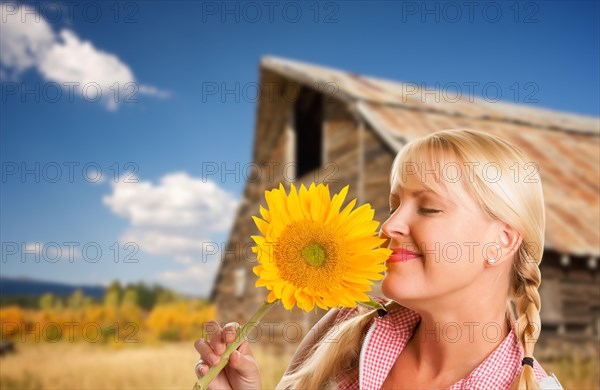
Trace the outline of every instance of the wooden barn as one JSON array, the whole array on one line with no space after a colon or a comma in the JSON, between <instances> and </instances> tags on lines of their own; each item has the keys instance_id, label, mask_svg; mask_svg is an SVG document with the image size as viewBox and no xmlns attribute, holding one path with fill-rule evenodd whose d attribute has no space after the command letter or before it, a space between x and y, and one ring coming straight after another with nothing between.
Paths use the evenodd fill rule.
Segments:
<instances>
[{"instance_id":1,"label":"wooden barn","mask_svg":"<svg viewBox=\"0 0 600 390\"><path fill-rule=\"evenodd\" d=\"M471 128L498 135L517 145L538 163L544 187L547 219L546 245L541 266L543 280L541 288L543 332L535 353L538 358L550 358L565 346L576 348L577 353L597 360L600 325L600 283L598 259L600 254L600 119L515 104L489 101L464 94L459 96L442 91L422 90L413 84L388 81L276 57L266 57L261 60L260 73L261 96L257 109L253 156L254 170L246 184L242 199L210 298L218 306L218 322L235 321L245 323L267 296L267 290L254 288L256 277L251 270L256 264L254 255L247 249L253 244L250 236L258 233L251 216L257 214L265 190L276 187L281 181L288 190L290 183L326 182L334 193L349 183L350 191L347 199L358 198L359 204L369 202L376 210L375 220L383 221L388 217L389 172L393 158L406 142L438 130L453 128ZM316 321L325 313L321 309L307 315L296 308L289 312L278 306L269 313L254 337L282 352L292 350Z\"/></svg>"}]
</instances>

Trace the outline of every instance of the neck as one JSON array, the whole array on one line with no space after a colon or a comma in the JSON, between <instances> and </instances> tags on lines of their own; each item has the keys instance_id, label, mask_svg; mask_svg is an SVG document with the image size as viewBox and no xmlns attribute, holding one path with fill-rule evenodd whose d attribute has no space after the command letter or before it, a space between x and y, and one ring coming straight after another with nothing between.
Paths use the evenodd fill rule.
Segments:
<instances>
[{"instance_id":1,"label":"neck","mask_svg":"<svg viewBox=\"0 0 600 390\"><path fill-rule=\"evenodd\" d=\"M468 302L463 301L462 305L443 305L437 306L435 311L429 310L416 310L422 318L407 346L414 356L417 369L422 377L431 378L441 378L450 375L459 377L448 379L450 381L458 380L466 376L480 364L501 344L510 332L511 328L506 319L506 301L497 300L490 311L490 301L476 297ZM460 308L469 308L461 312Z\"/></svg>"}]
</instances>

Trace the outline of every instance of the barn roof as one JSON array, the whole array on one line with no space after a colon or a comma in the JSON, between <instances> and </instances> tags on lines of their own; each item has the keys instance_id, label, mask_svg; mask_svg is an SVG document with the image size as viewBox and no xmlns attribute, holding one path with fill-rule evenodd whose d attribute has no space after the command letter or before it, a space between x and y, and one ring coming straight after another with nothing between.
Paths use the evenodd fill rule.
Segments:
<instances>
[{"instance_id":1,"label":"barn roof","mask_svg":"<svg viewBox=\"0 0 600 390\"><path fill-rule=\"evenodd\" d=\"M461 97L446 91L422 93L416 84L384 80L276 57L264 57L261 62L261 68L278 74L292 81L312 87L328 95L344 101L394 150L398 151L407 141L441 129L456 128L472 128L493 133L514 143L539 164L546 205L546 247L565 254L599 256L600 249L600 118L561 112L502 102L491 102L463 93Z\"/></svg>"}]
</instances>

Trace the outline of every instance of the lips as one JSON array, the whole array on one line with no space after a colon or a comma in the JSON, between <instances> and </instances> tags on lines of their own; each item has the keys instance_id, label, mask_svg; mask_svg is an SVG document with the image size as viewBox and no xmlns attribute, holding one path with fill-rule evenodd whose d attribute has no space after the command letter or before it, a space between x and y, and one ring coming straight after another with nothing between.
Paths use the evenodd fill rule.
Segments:
<instances>
[{"instance_id":1,"label":"lips","mask_svg":"<svg viewBox=\"0 0 600 390\"><path fill-rule=\"evenodd\" d=\"M418 253L407 250L400 248L393 248L392 251L393 252L390 256L387 262L391 263L402 262L406 262L412 259L422 257L422 255Z\"/></svg>"}]
</instances>

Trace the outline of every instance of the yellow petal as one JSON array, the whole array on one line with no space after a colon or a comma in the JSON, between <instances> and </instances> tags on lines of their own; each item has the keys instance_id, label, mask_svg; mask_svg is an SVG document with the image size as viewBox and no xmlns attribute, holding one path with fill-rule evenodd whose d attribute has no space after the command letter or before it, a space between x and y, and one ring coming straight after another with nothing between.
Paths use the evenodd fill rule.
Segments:
<instances>
[{"instance_id":1,"label":"yellow petal","mask_svg":"<svg viewBox=\"0 0 600 390\"><path fill-rule=\"evenodd\" d=\"M291 220L296 221L302 220L305 216L304 211L303 211L300 203L300 199L293 184L291 184L291 188L290 193L287 200L288 208Z\"/></svg>"},{"instance_id":2,"label":"yellow petal","mask_svg":"<svg viewBox=\"0 0 600 390\"><path fill-rule=\"evenodd\" d=\"M281 300L286 310L291 310L294 305L296 302L296 300L294 296L294 292L295 288L290 284L286 284L283 290Z\"/></svg>"},{"instance_id":3,"label":"yellow petal","mask_svg":"<svg viewBox=\"0 0 600 390\"><path fill-rule=\"evenodd\" d=\"M338 214L347 194L350 185L346 185L339 193L334 195L329 211L325 220L325 224L329 224L334 216Z\"/></svg>"},{"instance_id":4,"label":"yellow petal","mask_svg":"<svg viewBox=\"0 0 600 390\"><path fill-rule=\"evenodd\" d=\"M330 209L331 203L331 198L328 185L324 185L322 183L319 187L319 192L318 190L320 202L322 206L321 209L321 213L319 217L319 220L324 220Z\"/></svg>"},{"instance_id":5,"label":"yellow petal","mask_svg":"<svg viewBox=\"0 0 600 390\"><path fill-rule=\"evenodd\" d=\"M315 302L312 295L308 294L307 294L301 289L297 289L294 294L295 297L297 302L297 306L303 310L307 312L311 311L314 308Z\"/></svg>"},{"instance_id":6,"label":"yellow petal","mask_svg":"<svg viewBox=\"0 0 600 390\"><path fill-rule=\"evenodd\" d=\"M288 220L287 213L287 209L281 201L281 197L279 195L279 190L275 189L265 193L265 195L268 207L271 214L271 223L278 231L276 234L286 225L285 221Z\"/></svg>"},{"instance_id":7,"label":"yellow petal","mask_svg":"<svg viewBox=\"0 0 600 390\"><path fill-rule=\"evenodd\" d=\"M261 233L265 236L267 235L267 231L269 224L265 221L254 216L252 216L253 219L257 227Z\"/></svg>"},{"instance_id":8,"label":"yellow petal","mask_svg":"<svg viewBox=\"0 0 600 390\"><path fill-rule=\"evenodd\" d=\"M374 210L368 205L363 205L358 208L352 212L340 227L339 230L339 234L343 235L347 235L355 229L359 228L373 218Z\"/></svg>"},{"instance_id":9,"label":"yellow petal","mask_svg":"<svg viewBox=\"0 0 600 390\"><path fill-rule=\"evenodd\" d=\"M340 223L340 221L344 221L348 216L356 203L357 199L352 199L346 206L338 215L334 217L331 223L336 225Z\"/></svg>"},{"instance_id":10,"label":"yellow petal","mask_svg":"<svg viewBox=\"0 0 600 390\"><path fill-rule=\"evenodd\" d=\"M350 252L366 252L370 254L370 251L374 248L378 248L381 243L379 238L371 234L367 235L360 236L352 240L348 240L346 243L346 249Z\"/></svg>"},{"instance_id":11,"label":"yellow petal","mask_svg":"<svg viewBox=\"0 0 600 390\"><path fill-rule=\"evenodd\" d=\"M322 203L317 201L311 203L310 208L311 217L313 221L317 221L321 219L320 218L322 210Z\"/></svg>"},{"instance_id":12,"label":"yellow petal","mask_svg":"<svg viewBox=\"0 0 600 390\"><path fill-rule=\"evenodd\" d=\"M278 299L282 299L283 295L283 291L287 283L286 283L282 281L274 286L273 293L274 291L275 295Z\"/></svg>"},{"instance_id":13,"label":"yellow petal","mask_svg":"<svg viewBox=\"0 0 600 390\"><path fill-rule=\"evenodd\" d=\"M259 209L260 213L264 220L269 221L271 221L270 212L261 205L259 205Z\"/></svg>"},{"instance_id":14,"label":"yellow petal","mask_svg":"<svg viewBox=\"0 0 600 390\"><path fill-rule=\"evenodd\" d=\"M265 242L265 238L263 236L253 235L251 237L255 242L258 246L263 246Z\"/></svg>"},{"instance_id":15,"label":"yellow petal","mask_svg":"<svg viewBox=\"0 0 600 390\"><path fill-rule=\"evenodd\" d=\"M267 286L270 284L267 281L261 278L257 280L255 284L255 287L262 287Z\"/></svg>"},{"instance_id":16,"label":"yellow petal","mask_svg":"<svg viewBox=\"0 0 600 390\"><path fill-rule=\"evenodd\" d=\"M322 298L319 296L313 295L315 302L316 305L321 308L325 310L328 310L328 306L324 303Z\"/></svg>"},{"instance_id":17,"label":"yellow petal","mask_svg":"<svg viewBox=\"0 0 600 390\"><path fill-rule=\"evenodd\" d=\"M299 193L300 204L303 211L306 219L310 219L311 215L310 214L310 195L307 189L304 185L305 184L301 184L301 185Z\"/></svg>"}]
</instances>

